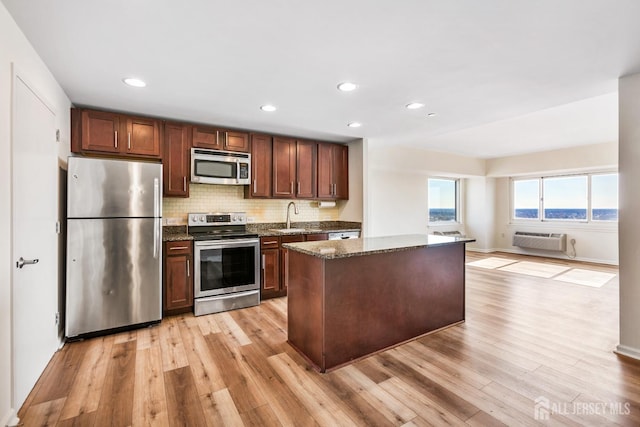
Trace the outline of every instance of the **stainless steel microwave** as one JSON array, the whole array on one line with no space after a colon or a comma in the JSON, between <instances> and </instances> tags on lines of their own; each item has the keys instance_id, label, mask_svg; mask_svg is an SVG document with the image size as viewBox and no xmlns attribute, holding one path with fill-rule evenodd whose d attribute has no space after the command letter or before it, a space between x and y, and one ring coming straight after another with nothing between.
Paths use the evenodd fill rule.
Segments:
<instances>
[{"instance_id":1,"label":"stainless steel microwave","mask_svg":"<svg viewBox=\"0 0 640 427\"><path fill-rule=\"evenodd\" d=\"M211 150L191 148L191 182L209 184L240 185L250 185L251 155L247 153L231 152L227 151Z\"/></svg>"}]
</instances>

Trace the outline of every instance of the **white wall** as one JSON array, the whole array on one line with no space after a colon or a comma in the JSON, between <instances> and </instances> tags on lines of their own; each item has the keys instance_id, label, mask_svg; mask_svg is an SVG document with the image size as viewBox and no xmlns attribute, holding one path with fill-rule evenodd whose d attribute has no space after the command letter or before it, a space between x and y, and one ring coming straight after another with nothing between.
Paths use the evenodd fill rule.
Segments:
<instances>
[{"instance_id":1,"label":"white wall","mask_svg":"<svg viewBox=\"0 0 640 427\"><path fill-rule=\"evenodd\" d=\"M618 144L614 142L515 156L487 160L487 172L489 176L496 177L496 203L494 221L495 227L494 248L501 251L554 257L566 259L567 255L560 253L523 249L510 245L514 231L547 232L567 233L568 250L572 249L569 243L571 239L576 239L576 252L578 260L611 264L618 264L618 231L617 224L538 222L529 222L525 221L515 222L511 221L510 191L511 193L509 176L529 176L538 177L551 174L590 172L605 170L617 170Z\"/></svg>"},{"instance_id":2,"label":"white wall","mask_svg":"<svg viewBox=\"0 0 640 427\"><path fill-rule=\"evenodd\" d=\"M460 177L485 176L485 160L412 148L389 147L383 140L369 140L365 151L367 184L365 199L365 232L367 236L379 236L399 234L422 234L439 230L459 230L464 233L464 225L451 225L428 228L428 204L427 181L430 176ZM462 204L467 206L467 201L463 200Z\"/></svg>"},{"instance_id":3,"label":"white wall","mask_svg":"<svg viewBox=\"0 0 640 427\"><path fill-rule=\"evenodd\" d=\"M492 252L495 248L496 182L495 178L479 177L474 177L464 180L464 191L465 195L464 218L465 232L467 236L475 238L476 241L467 245L467 249L483 252Z\"/></svg>"},{"instance_id":4,"label":"white wall","mask_svg":"<svg viewBox=\"0 0 640 427\"><path fill-rule=\"evenodd\" d=\"M533 175L543 172L555 174L585 171L590 171L598 169L617 169L618 161L618 142L613 142L533 153L521 155L490 159L487 160L487 176L501 177L510 176Z\"/></svg>"},{"instance_id":5,"label":"white wall","mask_svg":"<svg viewBox=\"0 0 640 427\"><path fill-rule=\"evenodd\" d=\"M70 102L47 68L28 42L9 14L4 5L0 3L0 38L2 45L0 52L0 236L4 236L0 241L0 315L0 426L4 426L19 408L13 408L11 398L11 310L10 312L12 262L10 250L11 222L11 176L10 172L11 150L10 132L11 128L12 82L12 62L16 65L18 71L49 103L55 109L56 123L62 133L62 140L59 146L60 157L66 157L70 131L69 118ZM50 177L38 176L38 179L49 179L58 180L58 175Z\"/></svg>"},{"instance_id":6,"label":"white wall","mask_svg":"<svg viewBox=\"0 0 640 427\"><path fill-rule=\"evenodd\" d=\"M640 200L638 189L640 178L640 117L640 73L624 77L619 80L619 157L620 187L619 191L620 203L619 225L620 235L619 243L620 257L620 344L617 349L618 352L640 360L640 312L638 308L640 304L640 221L638 217L640 210Z\"/></svg>"}]
</instances>

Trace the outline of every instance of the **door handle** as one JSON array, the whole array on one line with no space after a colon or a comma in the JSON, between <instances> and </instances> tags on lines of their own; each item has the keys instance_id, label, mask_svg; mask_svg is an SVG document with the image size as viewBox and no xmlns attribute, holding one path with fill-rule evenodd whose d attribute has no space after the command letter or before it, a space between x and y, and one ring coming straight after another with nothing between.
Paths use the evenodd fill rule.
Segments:
<instances>
[{"instance_id":1,"label":"door handle","mask_svg":"<svg viewBox=\"0 0 640 427\"><path fill-rule=\"evenodd\" d=\"M18 261L16 263L16 267L20 269L21 269L26 265L31 265L36 264L40 261L38 260L40 259L26 260L22 257L20 257Z\"/></svg>"}]
</instances>

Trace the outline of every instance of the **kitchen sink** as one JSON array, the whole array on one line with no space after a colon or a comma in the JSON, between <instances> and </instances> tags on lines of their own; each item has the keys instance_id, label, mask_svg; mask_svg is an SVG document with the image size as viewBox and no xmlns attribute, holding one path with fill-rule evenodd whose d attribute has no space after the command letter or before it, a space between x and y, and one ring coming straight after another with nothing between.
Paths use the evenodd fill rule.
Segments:
<instances>
[{"instance_id":1,"label":"kitchen sink","mask_svg":"<svg viewBox=\"0 0 640 427\"><path fill-rule=\"evenodd\" d=\"M272 229L268 230L271 231L284 234L295 233L300 233L304 232L309 233L315 233L323 231L320 229L295 228L284 228L282 229Z\"/></svg>"},{"instance_id":2,"label":"kitchen sink","mask_svg":"<svg viewBox=\"0 0 640 427\"><path fill-rule=\"evenodd\" d=\"M293 233L303 232L307 231L306 229L302 228L287 228L289 229L283 228L285 229L272 229L268 230L271 231L280 233L284 234Z\"/></svg>"}]
</instances>

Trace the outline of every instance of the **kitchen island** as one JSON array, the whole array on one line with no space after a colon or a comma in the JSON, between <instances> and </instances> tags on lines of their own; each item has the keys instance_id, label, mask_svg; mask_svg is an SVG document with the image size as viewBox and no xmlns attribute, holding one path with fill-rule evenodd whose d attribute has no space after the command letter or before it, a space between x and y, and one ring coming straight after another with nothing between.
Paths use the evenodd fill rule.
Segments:
<instances>
[{"instance_id":1,"label":"kitchen island","mask_svg":"<svg viewBox=\"0 0 640 427\"><path fill-rule=\"evenodd\" d=\"M288 342L309 360L318 370L322 372L426 334L465 321L465 244L475 240L467 238L425 235L396 236L343 240L295 243L283 245L288 250Z\"/></svg>"}]
</instances>

